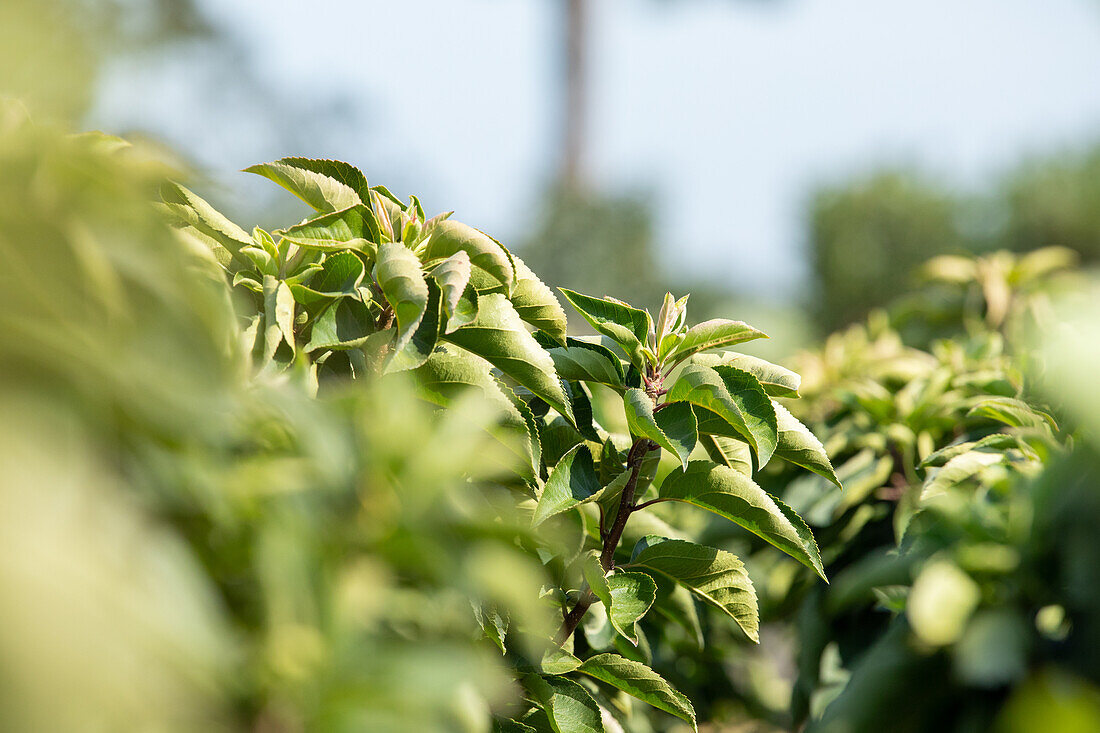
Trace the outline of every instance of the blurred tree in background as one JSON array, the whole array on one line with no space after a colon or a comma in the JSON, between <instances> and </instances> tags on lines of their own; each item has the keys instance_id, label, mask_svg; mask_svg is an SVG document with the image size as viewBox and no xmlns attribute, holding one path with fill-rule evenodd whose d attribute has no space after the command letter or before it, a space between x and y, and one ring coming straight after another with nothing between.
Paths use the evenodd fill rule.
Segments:
<instances>
[{"instance_id":1,"label":"blurred tree in background","mask_svg":"<svg viewBox=\"0 0 1100 733\"><path fill-rule=\"evenodd\" d=\"M1028 251L1047 244L1068 247L1078 252L1084 262L1100 261L1100 143L1079 154L1068 154L1027 162L1006 179L999 194L1008 217L1002 240L1002 246L1015 251Z\"/></svg>"},{"instance_id":2,"label":"blurred tree in background","mask_svg":"<svg viewBox=\"0 0 1100 733\"><path fill-rule=\"evenodd\" d=\"M809 214L812 271L815 279L816 299L813 305L814 319L823 330L829 330L849 323L865 314L872 307L886 303L908 285L916 268L933 255L959 250L964 246L954 223L955 203L948 194L905 173L894 171L878 173L867 179L822 189L813 196Z\"/></svg>"},{"instance_id":3,"label":"blurred tree in background","mask_svg":"<svg viewBox=\"0 0 1100 733\"><path fill-rule=\"evenodd\" d=\"M909 172L895 171L880 172L822 188L813 196L808 216L809 242L815 291L811 307L814 319L823 332L854 322L874 307L885 304L912 285L918 264L937 254L966 252L981 253L1001 249L1024 252L1048 246L1063 246L1078 252L1084 265L1100 260L1100 144L1080 153L1036 158L1011 171L988 194L976 196L958 194Z\"/></svg>"}]
</instances>

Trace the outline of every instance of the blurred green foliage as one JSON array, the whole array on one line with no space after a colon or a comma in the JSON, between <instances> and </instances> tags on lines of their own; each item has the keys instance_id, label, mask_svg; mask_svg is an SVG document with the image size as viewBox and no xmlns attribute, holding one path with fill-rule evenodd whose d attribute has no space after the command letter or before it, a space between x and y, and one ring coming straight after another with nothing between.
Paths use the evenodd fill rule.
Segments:
<instances>
[{"instance_id":1,"label":"blurred green foliage","mask_svg":"<svg viewBox=\"0 0 1100 733\"><path fill-rule=\"evenodd\" d=\"M935 288L955 288L961 294L950 333L936 297L928 299L944 337L924 350L905 345L886 312L829 338L821 350L802 355L804 400L791 406L822 436L846 490L839 494L815 477L763 476L761 485L778 492L814 528L832 583L826 589L765 559L756 559L768 580L757 580L775 621L794 629L797 669L788 722L814 731L1033 730L1034 721L1048 719L1071 731L1095 729L1100 672L1090 654L1100 617L1100 598L1095 591L1100 554L1085 534L1098 520L1097 486L1096 385L1082 373L1095 352L1095 290L1072 289L1051 287L1072 259L1062 250L1041 250L1019 258L1002 251L980 259L949 257L931 261L925 268ZM903 315L912 322L919 299L910 299Z\"/></svg>"},{"instance_id":2,"label":"blurred green foliage","mask_svg":"<svg viewBox=\"0 0 1100 733\"><path fill-rule=\"evenodd\" d=\"M99 135L69 137L27 122L17 106L9 106L0 133L0 262L0 432L0 504L6 551L0 565L0 707L8 730L203 729L484 731L492 705L509 698L509 679L483 642L470 606L471 598L537 623L540 568L510 543L478 528L508 526L508 515L488 502L494 477L515 455L487 430L498 418L497 407L469 400L440 417L397 379L383 389L332 390L318 401L286 377L254 374L223 276L192 242L175 234L150 204L166 171L120 141Z\"/></svg>"}]
</instances>

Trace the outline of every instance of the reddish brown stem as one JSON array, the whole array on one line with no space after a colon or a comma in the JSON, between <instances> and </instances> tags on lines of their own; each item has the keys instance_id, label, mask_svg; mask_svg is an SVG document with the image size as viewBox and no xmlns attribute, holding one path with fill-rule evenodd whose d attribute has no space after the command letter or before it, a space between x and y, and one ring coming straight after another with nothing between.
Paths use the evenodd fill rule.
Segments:
<instances>
[{"instance_id":1,"label":"reddish brown stem","mask_svg":"<svg viewBox=\"0 0 1100 733\"><path fill-rule=\"evenodd\" d=\"M603 538L603 548L599 561L605 573L610 571L614 566L614 555L622 536L628 518L633 509L633 502L642 462L645 456L654 445L646 438L640 438L632 445L627 458L627 465L631 473L621 495L615 518L611 527ZM584 615L595 599L591 591L586 589L570 612L566 615L557 637L558 645L564 644L574 632Z\"/></svg>"}]
</instances>

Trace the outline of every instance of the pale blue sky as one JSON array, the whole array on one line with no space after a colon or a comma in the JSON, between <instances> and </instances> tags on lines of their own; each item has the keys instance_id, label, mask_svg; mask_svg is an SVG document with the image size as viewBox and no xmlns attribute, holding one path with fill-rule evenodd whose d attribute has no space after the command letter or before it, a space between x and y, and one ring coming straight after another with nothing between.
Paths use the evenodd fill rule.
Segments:
<instances>
[{"instance_id":1,"label":"pale blue sky","mask_svg":"<svg viewBox=\"0 0 1100 733\"><path fill-rule=\"evenodd\" d=\"M803 280L801 205L812 185L885 163L913 164L955 185L975 186L1027 155L1100 139L1100 4L1092 0L929 0L903 3L878 0L778 0L772 4L726 0L592 0L592 103L589 168L592 180L606 189L642 189L654 192L660 231L669 261L674 251L691 271L757 294L795 292ZM457 216L508 241L519 238L554 167L558 114L559 0L441 0L277 2L273 0L205 0L211 17L239 39L246 64L293 105L228 99L216 89L234 69L180 75L180 59L130 69L110 84L95 118L106 125L147 127L194 151L217 177L243 186L248 176L229 173L259 160L289 154L336 156L359 164L371 179L402 193L419 193L432 210L455 209ZM304 110L313 113L292 150L274 129L277 121Z\"/></svg>"}]
</instances>

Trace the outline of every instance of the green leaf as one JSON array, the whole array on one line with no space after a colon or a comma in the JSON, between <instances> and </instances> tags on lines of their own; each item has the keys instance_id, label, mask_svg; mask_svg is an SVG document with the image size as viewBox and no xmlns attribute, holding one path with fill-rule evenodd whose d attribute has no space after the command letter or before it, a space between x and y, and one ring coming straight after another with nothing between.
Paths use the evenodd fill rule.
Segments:
<instances>
[{"instance_id":1,"label":"green leaf","mask_svg":"<svg viewBox=\"0 0 1100 733\"><path fill-rule=\"evenodd\" d=\"M719 354L696 354L691 359L691 363L712 367L719 366L731 366L748 372L755 376L767 394L776 397L785 397L796 398L800 396L798 391L801 384L801 377L797 373L783 367L753 356L732 352L724 352Z\"/></svg>"},{"instance_id":2,"label":"green leaf","mask_svg":"<svg viewBox=\"0 0 1100 733\"><path fill-rule=\"evenodd\" d=\"M285 340L293 352L296 348L293 332L294 299L287 285L273 277L265 274L263 282L265 340L264 355L265 362L273 357L280 343Z\"/></svg>"},{"instance_id":3,"label":"green leaf","mask_svg":"<svg viewBox=\"0 0 1100 733\"><path fill-rule=\"evenodd\" d=\"M583 663L576 656L562 648L552 646L544 652L539 664L539 670L545 675L560 675L575 671Z\"/></svg>"},{"instance_id":4,"label":"green leaf","mask_svg":"<svg viewBox=\"0 0 1100 733\"><path fill-rule=\"evenodd\" d=\"M352 252L339 252L328 255L321 266L320 272L312 278L308 287L297 283L291 283L290 288L297 302L308 307L326 301L343 297L354 297L358 294L357 290L365 275L365 267L361 259Z\"/></svg>"},{"instance_id":5,"label":"green leaf","mask_svg":"<svg viewBox=\"0 0 1100 733\"><path fill-rule=\"evenodd\" d=\"M646 341L650 327L650 318L645 312L612 300L595 298L563 288L558 289L597 332L610 338L622 346L635 365L641 368L644 364L641 352L642 346Z\"/></svg>"},{"instance_id":6,"label":"green leaf","mask_svg":"<svg viewBox=\"0 0 1100 733\"><path fill-rule=\"evenodd\" d=\"M945 493L950 489L982 472L987 467L1003 463L1007 460L1005 453L998 451L972 450L952 458L930 476L923 486L920 497L922 503Z\"/></svg>"},{"instance_id":7,"label":"green leaf","mask_svg":"<svg viewBox=\"0 0 1100 733\"><path fill-rule=\"evenodd\" d=\"M599 442L600 438L594 416L591 393L583 381L564 382L577 431L587 440Z\"/></svg>"},{"instance_id":8,"label":"green leaf","mask_svg":"<svg viewBox=\"0 0 1100 733\"><path fill-rule=\"evenodd\" d=\"M447 340L484 358L517 382L548 403L569 420L573 419L567 396L550 357L528 332L509 301L501 294L479 295L477 320L445 336Z\"/></svg>"},{"instance_id":9,"label":"green leaf","mask_svg":"<svg viewBox=\"0 0 1100 733\"><path fill-rule=\"evenodd\" d=\"M174 216L200 233L211 247L218 262L224 267L229 267L230 260L236 257L240 264L248 264L247 260L238 254L240 248L254 245L253 239L240 227L216 210L206 201L185 187L175 182L167 182L162 186L161 195L165 202L165 208Z\"/></svg>"},{"instance_id":10,"label":"green leaf","mask_svg":"<svg viewBox=\"0 0 1100 733\"><path fill-rule=\"evenodd\" d=\"M731 553L685 541L652 536L648 536L638 543L629 567L644 568L664 575L686 587L702 599L730 615L751 640L759 643L759 616L756 594L742 562Z\"/></svg>"},{"instance_id":11,"label":"green leaf","mask_svg":"<svg viewBox=\"0 0 1100 733\"><path fill-rule=\"evenodd\" d=\"M1045 412L1034 408L1021 400L1005 397L998 397L985 400L973 406L967 413L967 417L981 417L1000 422L1013 427L1048 427L1052 430L1058 430L1057 424L1052 416Z\"/></svg>"},{"instance_id":12,"label":"green leaf","mask_svg":"<svg viewBox=\"0 0 1100 733\"><path fill-rule=\"evenodd\" d=\"M620 359L609 349L601 345L572 338L566 338L566 347L557 346L553 339L539 331L534 336L550 355L560 376L567 381L582 381L603 384L619 391L623 389L625 382L625 374Z\"/></svg>"},{"instance_id":13,"label":"green leaf","mask_svg":"<svg viewBox=\"0 0 1100 733\"><path fill-rule=\"evenodd\" d=\"M650 439L677 457L682 465L686 465L688 457L694 448L697 441L697 426L696 419L688 403L669 404L655 414L652 399L641 389L633 388L628 390L624 396L624 403L627 423L632 434Z\"/></svg>"},{"instance_id":14,"label":"green leaf","mask_svg":"<svg viewBox=\"0 0 1100 733\"><path fill-rule=\"evenodd\" d=\"M283 239L305 249L328 250L343 250L350 249L366 252L372 255L381 239L376 217L368 207L357 203L347 208L323 214L293 226L280 233Z\"/></svg>"},{"instance_id":15,"label":"green leaf","mask_svg":"<svg viewBox=\"0 0 1100 733\"><path fill-rule=\"evenodd\" d=\"M585 503L598 499L602 487L595 469L594 463L590 450L582 443L571 448L558 462L550 473L537 504L531 524L536 526L553 516Z\"/></svg>"},{"instance_id":16,"label":"green leaf","mask_svg":"<svg viewBox=\"0 0 1100 733\"><path fill-rule=\"evenodd\" d=\"M577 671L581 672L612 686L646 703L689 722L696 729L695 712L688 698L676 690L662 677L645 665L615 654L599 654L584 661Z\"/></svg>"},{"instance_id":17,"label":"green leaf","mask_svg":"<svg viewBox=\"0 0 1100 733\"><path fill-rule=\"evenodd\" d=\"M779 434L778 443L774 455L782 459L803 467L829 480L839 488L842 488L824 448L820 441L808 428L795 418L785 407L773 401L773 405L777 418Z\"/></svg>"},{"instance_id":18,"label":"green leaf","mask_svg":"<svg viewBox=\"0 0 1100 733\"><path fill-rule=\"evenodd\" d=\"M531 467L531 479L541 479L542 463L542 449L538 421L526 402L516 395L512 389L496 380L501 389L512 404L522 417L522 426L518 425L514 427L522 427L526 438L525 445L525 453L526 464Z\"/></svg>"},{"instance_id":19,"label":"green leaf","mask_svg":"<svg viewBox=\"0 0 1100 733\"><path fill-rule=\"evenodd\" d=\"M533 273L519 257L513 256L516 280L510 298L521 319L539 329L559 344L565 345L567 325L566 315L554 293Z\"/></svg>"},{"instance_id":20,"label":"green leaf","mask_svg":"<svg viewBox=\"0 0 1100 733\"><path fill-rule=\"evenodd\" d=\"M357 348L365 343L368 337L375 332L374 319L366 305L356 298L344 298L335 301L319 314L312 326L310 342L304 347L304 351L311 352L320 349L345 350Z\"/></svg>"},{"instance_id":21,"label":"green leaf","mask_svg":"<svg viewBox=\"0 0 1100 733\"><path fill-rule=\"evenodd\" d=\"M409 370L422 366L438 345L442 325L441 292L434 280L428 280L428 295L423 314L413 334L400 348L393 351L385 369L387 373Z\"/></svg>"},{"instance_id":22,"label":"green leaf","mask_svg":"<svg viewBox=\"0 0 1100 733\"><path fill-rule=\"evenodd\" d=\"M679 625L687 632L699 650L704 649L704 640L698 612L692 593L688 589L678 584L672 583L665 586L668 590L667 596L663 595L665 588L658 589L662 594L656 606L657 612L671 621Z\"/></svg>"},{"instance_id":23,"label":"green leaf","mask_svg":"<svg viewBox=\"0 0 1100 733\"><path fill-rule=\"evenodd\" d=\"M265 177L282 186L318 211L336 211L369 201L360 194L366 194L368 188L366 180L362 173L349 164L338 161L288 157L277 161L249 166L245 171Z\"/></svg>"},{"instance_id":24,"label":"green leaf","mask_svg":"<svg viewBox=\"0 0 1100 733\"><path fill-rule=\"evenodd\" d=\"M460 251L466 251L472 266L470 281L478 292L503 292L506 296L511 294L515 278L515 273L511 259L502 246L484 233L465 224L450 219L438 223L434 226L423 255L427 261L450 257Z\"/></svg>"},{"instance_id":25,"label":"green leaf","mask_svg":"<svg viewBox=\"0 0 1100 733\"><path fill-rule=\"evenodd\" d=\"M436 351L415 372L420 395L437 406L448 407L467 389L472 388L479 390L495 405L506 407L512 404L491 372L491 365L476 355L452 347L447 350ZM513 415L516 421L522 421L522 416L517 413Z\"/></svg>"},{"instance_id":26,"label":"green leaf","mask_svg":"<svg viewBox=\"0 0 1100 733\"><path fill-rule=\"evenodd\" d=\"M530 675L524 679L524 685L535 701L545 712L555 733L604 733L604 728L599 707L590 694L579 684L563 677L545 677Z\"/></svg>"},{"instance_id":27,"label":"green leaf","mask_svg":"<svg viewBox=\"0 0 1100 733\"><path fill-rule=\"evenodd\" d=\"M378 249L378 259L374 268L374 277L394 312L397 323L397 334L393 346L394 351L399 351L405 347L418 327L427 307L428 290L418 258L402 243L384 243Z\"/></svg>"},{"instance_id":28,"label":"green leaf","mask_svg":"<svg viewBox=\"0 0 1100 733\"><path fill-rule=\"evenodd\" d=\"M442 303L444 316L447 320L445 331L449 333L459 326L471 322L476 316L476 293L474 297L474 312L469 320L465 320L466 312L457 316L464 293L468 287L472 267L469 256L463 249L436 264L430 272L442 291Z\"/></svg>"},{"instance_id":29,"label":"green leaf","mask_svg":"<svg viewBox=\"0 0 1100 733\"><path fill-rule=\"evenodd\" d=\"M719 465L726 466L747 476L752 477L752 463L751 450L747 443L741 440L713 434L700 434L700 441L712 461Z\"/></svg>"},{"instance_id":30,"label":"green leaf","mask_svg":"<svg viewBox=\"0 0 1100 733\"><path fill-rule=\"evenodd\" d=\"M619 505L619 498L629 479L631 471L628 469L622 471L611 479L606 485L597 500L606 515L610 518L614 517Z\"/></svg>"},{"instance_id":31,"label":"green leaf","mask_svg":"<svg viewBox=\"0 0 1100 733\"><path fill-rule=\"evenodd\" d=\"M477 604L473 606L475 618L485 634L500 650L502 654L507 652L505 642L509 624L509 620L493 607L483 608Z\"/></svg>"},{"instance_id":32,"label":"green leaf","mask_svg":"<svg viewBox=\"0 0 1100 733\"><path fill-rule=\"evenodd\" d=\"M644 617L651 607L656 597L656 585L651 577L643 573L615 571L608 577L599 563L598 557L594 551L583 567L585 577L592 591L605 606L610 621L615 630L635 646L639 644L636 623Z\"/></svg>"},{"instance_id":33,"label":"green leaf","mask_svg":"<svg viewBox=\"0 0 1100 733\"><path fill-rule=\"evenodd\" d=\"M1005 450L1013 448L1021 448L1021 442L1017 437L1002 433L995 433L984 437L977 441L965 442L945 447L929 455L919 466L924 467L941 467L956 456L975 450L983 449L992 450Z\"/></svg>"},{"instance_id":34,"label":"green leaf","mask_svg":"<svg viewBox=\"0 0 1100 733\"><path fill-rule=\"evenodd\" d=\"M728 366L712 368L699 365L687 365L666 395L666 402L687 402L704 410L696 411L699 432L720 434L730 437L743 437L755 450L760 468L767 464L776 446L778 438L778 427L774 408L760 385L751 374Z\"/></svg>"},{"instance_id":35,"label":"green leaf","mask_svg":"<svg viewBox=\"0 0 1100 733\"><path fill-rule=\"evenodd\" d=\"M717 348L759 338L767 338L766 334L742 322L722 319L714 319L697 324L686 332L683 340L670 355L668 363L674 365L701 351Z\"/></svg>"},{"instance_id":36,"label":"green leaf","mask_svg":"<svg viewBox=\"0 0 1100 733\"><path fill-rule=\"evenodd\" d=\"M456 305L454 312L450 314L446 321L444 332L449 334L476 321L479 307L479 296L475 288L471 285L467 285Z\"/></svg>"},{"instance_id":37,"label":"green leaf","mask_svg":"<svg viewBox=\"0 0 1100 733\"><path fill-rule=\"evenodd\" d=\"M811 533L799 519L800 526L795 525L772 497L747 476L733 469L703 461L693 461L684 468L677 468L665 478L659 490L659 498L687 503L709 510L738 524L812 569L824 578L824 571L817 546Z\"/></svg>"}]
</instances>

